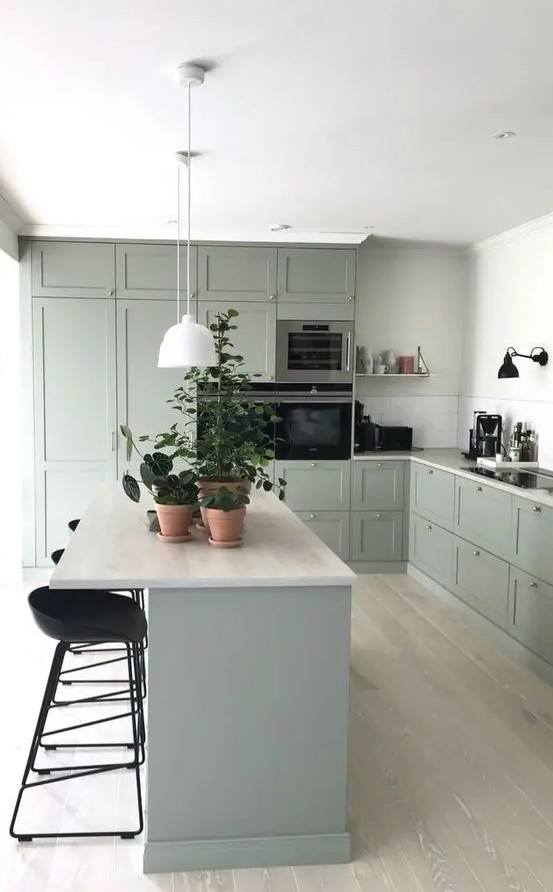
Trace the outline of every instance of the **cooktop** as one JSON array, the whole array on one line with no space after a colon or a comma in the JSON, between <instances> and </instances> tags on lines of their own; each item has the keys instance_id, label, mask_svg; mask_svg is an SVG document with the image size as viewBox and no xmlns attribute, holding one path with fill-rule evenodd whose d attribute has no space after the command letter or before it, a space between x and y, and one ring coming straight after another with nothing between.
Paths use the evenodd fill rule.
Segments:
<instances>
[{"instance_id":1,"label":"cooktop","mask_svg":"<svg viewBox=\"0 0 553 892\"><path fill-rule=\"evenodd\" d=\"M553 492L553 474L541 472L537 467L535 472L525 471L519 469L507 470L498 470L477 466L462 469L471 473L509 485L525 489L538 489Z\"/></svg>"}]
</instances>

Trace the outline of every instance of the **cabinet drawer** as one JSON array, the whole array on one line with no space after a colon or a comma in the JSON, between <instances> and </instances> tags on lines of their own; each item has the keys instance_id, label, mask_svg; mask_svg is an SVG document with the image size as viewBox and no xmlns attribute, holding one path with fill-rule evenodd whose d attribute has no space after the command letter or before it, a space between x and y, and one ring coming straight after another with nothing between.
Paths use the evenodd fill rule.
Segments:
<instances>
[{"instance_id":1,"label":"cabinet drawer","mask_svg":"<svg viewBox=\"0 0 553 892\"><path fill-rule=\"evenodd\" d=\"M292 510L301 511L338 511L349 510L350 496L350 461L323 461L319 462L299 461L276 461L275 466L275 475L286 480L285 502Z\"/></svg>"},{"instance_id":2,"label":"cabinet drawer","mask_svg":"<svg viewBox=\"0 0 553 892\"><path fill-rule=\"evenodd\" d=\"M32 293L34 297L102 298L114 296L115 278L114 244L46 241L48 242L32 242L32 256L31 267Z\"/></svg>"},{"instance_id":3,"label":"cabinet drawer","mask_svg":"<svg viewBox=\"0 0 553 892\"><path fill-rule=\"evenodd\" d=\"M502 628L507 628L508 615L509 566L506 562L473 544L457 538L456 542L455 593L472 607Z\"/></svg>"},{"instance_id":4,"label":"cabinet drawer","mask_svg":"<svg viewBox=\"0 0 553 892\"><path fill-rule=\"evenodd\" d=\"M351 249L295 248L278 248L278 301L328 302L334 303L354 300L355 291L356 251Z\"/></svg>"},{"instance_id":5,"label":"cabinet drawer","mask_svg":"<svg viewBox=\"0 0 553 892\"><path fill-rule=\"evenodd\" d=\"M411 520L410 563L447 588L451 588L454 575L454 546L455 538L452 533L414 513Z\"/></svg>"},{"instance_id":6,"label":"cabinet drawer","mask_svg":"<svg viewBox=\"0 0 553 892\"><path fill-rule=\"evenodd\" d=\"M297 515L328 547L344 560L349 560L350 532L350 517L349 512L340 512L324 511L316 512L298 511Z\"/></svg>"},{"instance_id":7,"label":"cabinet drawer","mask_svg":"<svg viewBox=\"0 0 553 892\"><path fill-rule=\"evenodd\" d=\"M268 247L216 246L199 246L198 251L198 300L222 301L221 307L227 309L233 305L232 301L267 301L276 299L277 281L277 248Z\"/></svg>"},{"instance_id":8,"label":"cabinet drawer","mask_svg":"<svg viewBox=\"0 0 553 892\"><path fill-rule=\"evenodd\" d=\"M447 529L453 530L454 520L455 494L455 479L454 474L414 462L411 471L411 509L417 513L441 525Z\"/></svg>"},{"instance_id":9,"label":"cabinet drawer","mask_svg":"<svg viewBox=\"0 0 553 892\"><path fill-rule=\"evenodd\" d=\"M509 612L509 631L511 635L537 654L549 662L553 664L553 587L539 579L511 566L511 578Z\"/></svg>"},{"instance_id":10,"label":"cabinet drawer","mask_svg":"<svg viewBox=\"0 0 553 892\"><path fill-rule=\"evenodd\" d=\"M476 480L457 478L457 494L456 531L462 538L477 543L494 554L509 560L512 555L513 529L513 496L491 486L481 484Z\"/></svg>"},{"instance_id":11,"label":"cabinet drawer","mask_svg":"<svg viewBox=\"0 0 553 892\"><path fill-rule=\"evenodd\" d=\"M515 498L515 553L514 564L544 580L553 583L553 509L537 504L525 499Z\"/></svg>"},{"instance_id":12,"label":"cabinet drawer","mask_svg":"<svg viewBox=\"0 0 553 892\"><path fill-rule=\"evenodd\" d=\"M353 463L352 509L381 510L401 510L404 502L404 485L405 463L401 461L388 460L376 461L371 460L363 461L359 460Z\"/></svg>"},{"instance_id":13,"label":"cabinet drawer","mask_svg":"<svg viewBox=\"0 0 553 892\"><path fill-rule=\"evenodd\" d=\"M403 557L403 513L399 511L365 512L353 511L352 516L352 536L351 557L352 561L373 561L382 562L401 561Z\"/></svg>"}]
</instances>

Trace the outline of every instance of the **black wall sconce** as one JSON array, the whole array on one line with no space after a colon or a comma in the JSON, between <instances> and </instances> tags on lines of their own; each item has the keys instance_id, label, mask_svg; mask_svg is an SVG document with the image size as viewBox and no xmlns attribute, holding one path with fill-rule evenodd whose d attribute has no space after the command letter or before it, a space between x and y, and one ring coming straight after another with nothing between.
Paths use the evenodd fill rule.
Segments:
<instances>
[{"instance_id":1,"label":"black wall sconce","mask_svg":"<svg viewBox=\"0 0 553 892\"><path fill-rule=\"evenodd\" d=\"M516 351L514 347L509 347L506 352L503 362L498 372L498 378L519 378L519 371L513 361L513 357L519 357L528 358L542 366L546 366L548 362L548 352L542 347L533 347L530 354L522 354Z\"/></svg>"}]
</instances>

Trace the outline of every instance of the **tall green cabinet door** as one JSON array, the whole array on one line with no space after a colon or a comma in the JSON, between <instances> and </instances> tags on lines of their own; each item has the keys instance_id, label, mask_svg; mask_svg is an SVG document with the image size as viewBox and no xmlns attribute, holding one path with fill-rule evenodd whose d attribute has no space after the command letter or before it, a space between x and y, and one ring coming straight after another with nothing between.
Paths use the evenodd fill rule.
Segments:
<instances>
[{"instance_id":1,"label":"tall green cabinet door","mask_svg":"<svg viewBox=\"0 0 553 892\"><path fill-rule=\"evenodd\" d=\"M356 254L354 249L342 248L278 248L278 301L327 302L333 303L354 301L355 296Z\"/></svg>"},{"instance_id":2,"label":"tall green cabinet door","mask_svg":"<svg viewBox=\"0 0 553 892\"><path fill-rule=\"evenodd\" d=\"M276 305L272 303L233 301L232 308L238 311L239 315L236 319L237 330L229 333L236 352L244 357L244 365L242 371L246 374L259 376L259 380L274 380L275 372L276 318ZM207 326L214 324L218 313L226 311L229 307L224 303L213 303L205 301L198 301L198 321Z\"/></svg>"},{"instance_id":3,"label":"tall green cabinet door","mask_svg":"<svg viewBox=\"0 0 553 892\"><path fill-rule=\"evenodd\" d=\"M33 296L37 297L98 298L114 297L115 269L114 244L89 242L77 242L37 241L32 243L31 252L31 287Z\"/></svg>"},{"instance_id":4,"label":"tall green cabinet door","mask_svg":"<svg viewBox=\"0 0 553 892\"><path fill-rule=\"evenodd\" d=\"M37 566L50 566L49 556L52 551L65 545L68 537L67 521L81 516L99 483L116 477L115 437L116 425L115 379L115 301L103 299L38 298L33 300L35 454L36 560Z\"/></svg>"},{"instance_id":5,"label":"tall green cabinet door","mask_svg":"<svg viewBox=\"0 0 553 892\"><path fill-rule=\"evenodd\" d=\"M117 244L116 249L116 282L118 299L152 300L176 300L177 268L176 244ZM180 254L180 285L182 305L181 314L186 313L187 283L186 248L181 245ZM197 287L197 248L192 245L190 259L190 282L191 298L195 299Z\"/></svg>"},{"instance_id":6,"label":"tall green cabinet door","mask_svg":"<svg viewBox=\"0 0 553 892\"><path fill-rule=\"evenodd\" d=\"M212 246L200 246L198 250L198 300L228 302L229 308L236 301L263 301L276 299L277 283L277 249L272 247Z\"/></svg>"},{"instance_id":7,"label":"tall green cabinet door","mask_svg":"<svg viewBox=\"0 0 553 892\"><path fill-rule=\"evenodd\" d=\"M118 422L129 425L136 439L141 435L153 435L168 430L171 424L181 421L181 415L166 403L174 391L183 381L184 369L157 368L160 345L165 331L176 322L176 309L174 301L155 300L117 300L117 386ZM125 441L118 428L118 471L120 477L129 466L126 457ZM135 453L130 468L134 473L138 470L139 460ZM145 451L152 447L145 445Z\"/></svg>"}]
</instances>

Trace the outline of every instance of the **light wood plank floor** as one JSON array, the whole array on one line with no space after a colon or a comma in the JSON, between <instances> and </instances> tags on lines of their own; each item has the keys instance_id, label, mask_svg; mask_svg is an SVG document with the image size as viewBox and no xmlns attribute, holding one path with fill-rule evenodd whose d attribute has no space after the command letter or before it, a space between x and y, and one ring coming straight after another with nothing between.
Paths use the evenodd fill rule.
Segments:
<instances>
[{"instance_id":1,"label":"light wood plank floor","mask_svg":"<svg viewBox=\"0 0 553 892\"><path fill-rule=\"evenodd\" d=\"M225 871L143 876L140 871L141 842L133 841L35 843L19 845L8 839L7 826L52 647L32 626L22 587L10 587L0 592L13 617L12 633L4 638L0 665L4 681L2 732L0 736L0 809L3 820L0 838L0 890L8 892L199 892L456 892L553 892L553 689L526 668L516 654L497 645L496 638L474 623L467 611L436 597L408 576L367 576L359 578L353 606L349 808L355 859L351 865ZM79 790L51 789L35 810L49 829L78 821L83 828L111 818L123 820L132 802L132 777L127 773L84 781Z\"/></svg>"}]
</instances>

